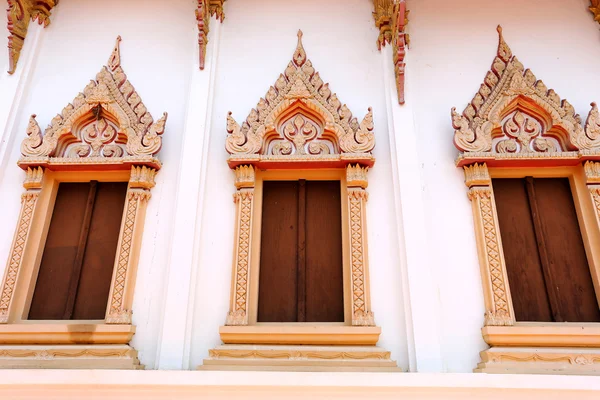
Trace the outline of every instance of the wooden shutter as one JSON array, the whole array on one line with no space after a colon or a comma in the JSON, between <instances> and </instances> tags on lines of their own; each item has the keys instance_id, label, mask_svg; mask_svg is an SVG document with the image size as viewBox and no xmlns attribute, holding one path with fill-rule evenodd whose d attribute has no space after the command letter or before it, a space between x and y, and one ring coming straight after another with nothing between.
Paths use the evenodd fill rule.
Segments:
<instances>
[{"instance_id":1,"label":"wooden shutter","mask_svg":"<svg viewBox=\"0 0 600 400\"><path fill-rule=\"evenodd\" d=\"M600 321L600 314L568 179L564 178L540 179L528 178L524 179L495 179L493 183L502 240L510 287L516 319L520 321L561 322L591 322Z\"/></svg>"},{"instance_id":2,"label":"wooden shutter","mask_svg":"<svg viewBox=\"0 0 600 400\"><path fill-rule=\"evenodd\" d=\"M340 182L336 181L265 181L263 185L263 199L258 310L258 322L343 322L344 319Z\"/></svg>"},{"instance_id":3,"label":"wooden shutter","mask_svg":"<svg viewBox=\"0 0 600 400\"><path fill-rule=\"evenodd\" d=\"M87 183L60 183L29 313L29 320L104 319L107 303L127 186L126 182L114 183L99 183L94 181Z\"/></svg>"}]
</instances>

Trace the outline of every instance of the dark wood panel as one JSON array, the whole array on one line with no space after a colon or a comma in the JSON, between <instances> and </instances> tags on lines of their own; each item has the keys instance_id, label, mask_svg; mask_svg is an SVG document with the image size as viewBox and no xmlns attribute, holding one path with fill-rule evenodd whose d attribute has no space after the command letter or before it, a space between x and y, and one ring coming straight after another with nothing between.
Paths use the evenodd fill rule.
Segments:
<instances>
[{"instance_id":1,"label":"dark wood panel","mask_svg":"<svg viewBox=\"0 0 600 400\"><path fill-rule=\"evenodd\" d=\"M534 179L536 201L540 216L540 220L548 257L548 277L547 286L549 291L555 293L558 308L555 312L557 322L600 322L600 314L576 212L568 179L564 178L554 178L550 179Z\"/></svg>"},{"instance_id":2,"label":"dark wood panel","mask_svg":"<svg viewBox=\"0 0 600 400\"><path fill-rule=\"evenodd\" d=\"M297 264L298 232L298 181L264 181L263 186L263 196L259 285L258 312L258 322L297 322Z\"/></svg>"},{"instance_id":3,"label":"dark wood panel","mask_svg":"<svg viewBox=\"0 0 600 400\"><path fill-rule=\"evenodd\" d=\"M72 319L104 319L111 282L127 188L127 182L102 182L97 185L96 201L93 210L89 231L86 248L73 310Z\"/></svg>"},{"instance_id":4,"label":"dark wood panel","mask_svg":"<svg viewBox=\"0 0 600 400\"><path fill-rule=\"evenodd\" d=\"M89 191L89 183L60 183L52 216L31 304L28 318L32 320L58 320L63 319L69 289L70 277L77 252Z\"/></svg>"},{"instance_id":5,"label":"dark wood panel","mask_svg":"<svg viewBox=\"0 0 600 400\"><path fill-rule=\"evenodd\" d=\"M341 194L339 181L307 181L306 187L306 322L344 322L343 285L342 243L341 210Z\"/></svg>"},{"instance_id":6,"label":"dark wood panel","mask_svg":"<svg viewBox=\"0 0 600 400\"><path fill-rule=\"evenodd\" d=\"M540 260L533 222L531 215L525 181L521 179L493 179L493 186L505 259L515 316L518 321L544 321L549 322L553 320Z\"/></svg>"}]
</instances>

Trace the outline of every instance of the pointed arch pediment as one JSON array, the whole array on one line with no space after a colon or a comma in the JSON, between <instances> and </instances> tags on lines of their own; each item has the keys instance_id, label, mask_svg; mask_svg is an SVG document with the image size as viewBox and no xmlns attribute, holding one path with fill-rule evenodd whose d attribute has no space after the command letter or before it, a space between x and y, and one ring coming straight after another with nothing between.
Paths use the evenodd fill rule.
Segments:
<instances>
[{"instance_id":1,"label":"pointed arch pediment","mask_svg":"<svg viewBox=\"0 0 600 400\"><path fill-rule=\"evenodd\" d=\"M568 101L562 99L554 90L550 89L516 58L504 40L501 27L498 26L499 42L496 56L479 90L462 114L457 113L454 107L451 112L454 135L454 144L461 153L457 161L460 166L474 162L486 162L490 165L505 163L523 163L528 164L540 162L558 165L578 163L581 157L592 160L600 156L600 117L595 103L584 127L580 117Z\"/></svg>"},{"instance_id":2,"label":"pointed arch pediment","mask_svg":"<svg viewBox=\"0 0 600 400\"><path fill-rule=\"evenodd\" d=\"M21 145L22 158L18 162L23 169L33 166L48 166L72 168L78 166L89 167L94 164L129 169L131 164L145 165L160 169L160 161L154 157L161 148L167 113L155 121L128 79L120 64L120 37L118 37L113 51L107 64L73 101L54 117L43 133L33 114L30 118L26 136Z\"/></svg>"},{"instance_id":3,"label":"pointed arch pediment","mask_svg":"<svg viewBox=\"0 0 600 400\"><path fill-rule=\"evenodd\" d=\"M291 165L295 163L317 163L321 165L344 165L350 162L359 162L370 166L375 162L372 153L375 143L372 108L360 123L352 114L346 105L341 103L336 94L329 89L329 84L324 82L307 58L302 42L302 31L298 32L298 43L292 59L285 70L240 126L229 112L227 120L227 129L226 150L230 153L229 164L232 168L240 164L283 165Z\"/></svg>"}]
</instances>

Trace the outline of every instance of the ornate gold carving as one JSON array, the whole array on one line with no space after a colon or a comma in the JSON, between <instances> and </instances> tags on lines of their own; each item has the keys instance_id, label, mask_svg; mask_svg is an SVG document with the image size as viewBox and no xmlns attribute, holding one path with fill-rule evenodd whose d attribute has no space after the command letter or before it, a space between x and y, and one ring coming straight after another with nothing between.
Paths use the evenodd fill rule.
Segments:
<instances>
[{"instance_id":1,"label":"ornate gold carving","mask_svg":"<svg viewBox=\"0 0 600 400\"><path fill-rule=\"evenodd\" d=\"M302 44L302 32L298 31L298 43L292 59L285 71L268 91L265 97L260 99L256 108L252 110L244 123L240 126L229 113L227 120L227 130L229 134L226 140L226 149L231 155L230 162L254 164L260 161L279 160L309 161L328 160L340 160L340 156L334 157L329 156L350 154L368 161L372 160L371 152L375 144L375 137L373 131L373 118L371 108L360 124L347 107L340 102L337 97L322 80L308 59Z\"/></svg>"},{"instance_id":2,"label":"ornate gold carving","mask_svg":"<svg viewBox=\"0 0 600 400\"><path fill-rule=\"evenodd\" d=\"M144 166L132 166L130 178L129 183L129 187L131 188L152 189L155 185L155 177L157 172L155 169Z\"/></svg>"},{"instance_id":3,"label":"ornate gold carving","mask_svg":"<svg viewBox=\"0 0 600 400\"><path fill-rule=\"evenodd\" d=\"M28 189L21 197L21 210L19 216L18 223L10 253L10 255L4 277L0 297L0 323L7 323L9 319L10 307L23 258L23 254L26 246L36 203L40 191ZM35 180L39 171L30 170L32 179ZM28 175L27 179L31 178L28 170Z\"/></svg>"},{"instance_id":4,"label":"ornate gold carving","mask_svg":"<svg viewBox=\"0 0 600 400\"><path fill-rule=\"evenodd\" d=\"M486 164L476 164L464 167L465 179L465 183L469 188L473 186L486 186L491 184L491 178Z\"/></svg>"},{"instance_id":5,"label":"ornate gold carving","mask_svg":"<svg viewBox=\"0 0 600 400\"><path fill-rule=\"evenodd\" d=\"M150 190L140 189L130 187L127 192L127 196L119 246L117 250L115 270L113 274L113 279L109 299L109 304L105 320L107 324L131 324L131 311L128 307L126 294L128 281L131 280L133 257L136 223L139 218L139 213L140 203L149 200L150 196ZM132 170L132 176L139 173L134 167ZM146 175L153 175L153 172L147 171ZM142 168L140 175L144 173Z\"/></svg>"},{"instance_id":6,"label":"ornate gold carving","mask_svg":"<svg viewBox=\"0 0 600 400\"><path fill-rule=\"evenodd\" d=\"M503 253L500 241L499 228L496 221L492 190L490 186L472 186L468 191L469 198L472 202L478 241L481 261L482 275L486 298L486 310L484 324L498 326L513 325L514 321L511 312L507 278L503 258ZM473 178L473 173L478 172L481 176L484 165L465 169L466 182Z\"/></svg>"},{"instance_id":7,"label":"ornate gold carving","mask_svg":"<svg viewBox=\"0 0 600 400\"><path fill-rule=\"evenodd\" d=\"M7 9L9 35L8 40L9 62L9 75L15 72L20 55L27 33L30 21L36 21L45 27L50 24L50 16L52 8L58 3L58 0L8 0L8 11Z\"/></svg>"},{"instance_id":8,"label":"ornate gold carving","mask_svg":"<svg viewBox=\"0 0 600 400\"><path fill-rule=\"evenodd\" d=\"M590 2L591 4L589 8L590 12L594 15L594 19L595 21L600 23L600 0L591 0Z\"/></svg>"},{"instance_id":9,"label":"ornate gold carving","mask_svg":"<svg viewBox=\"0 0 600 400\"><path fill-rule=\"evenodd\" d=\"M408 16L409 12L406 8L405 0L374 0L374 10L373 14L376 26L380 31L378 39L378 50L387 44L392 44L393 52L393 59L397 90L399 104L405 104L404 84L405 80L405 65L404 60L407 49L409 45L409 35L405 33L405 29L408 22Z\"/></svg>"},{"instance_id":10,"label":"ornate gold carving","mask_svg":"<svg viewBox=\"0 0 600 400\"><path fill-rule=\"evenodd\" d=\"M234 289L232 295L233 299L230 312L227 314L226 325L248 325L248 298L250 275L250 264L252 213L254 188L243 188L237 190L234 199L237 205L237 213L236 242L234 260ZM252 171L252 178L254 174L251 166L245 172Z\"/></svg>"},{"instance_id":11,"label":"ornate gold carving","mask_svg":"<svg viewBox=\"0 0 600 400\"><path fill-rule=\"evenodd\" d=\"M368 287L366 280L367 261L366 256L366 250L365 211L365 203L368 196L366 191L361 188L348 188L348 201L350 224L350 246L352 301L352 325L359 326L374 326L374 315L367 301L368 297L366 291Z\"/></svg>"},{"instance_id":12,"label":"ornate gold carving","mask_svg":"<svg viewBox=\"0 0 600 400\"><path fill-rule=\"evenodd\" d=\"M217 20L223 21L225 17L223 9L223 4L225 0L198 0L195 12L198 28L199 59L199 64L200 70L203 70L205 66L206 48L208 41L208 36L210 20L210 16L216 16Z\"/></svg>"},{"instance_id":13,"label":"ornate gold carving","mask_svg":"<svg viewBox=\"0 0 600 400\"><path fill-rule=\"evenodd\" d=\"M26 189L40 189L42 185L44 171L42 167L35 167L33 168L28 168L26 172L26 177L22 186Z\"/></svg>"},{"instance_id":14,"label":"ornate gold carving","mask_svg":"<svg viewBox=\"0 0 600 400\"><path fill-rule=\"evenodd\" d=\"M250 188L254 187L255 183L255 174L254 169L252 165L243 165L235 168L235 185L237 189L244 188Z\"/></svg>"},{"instance_id":15,"label":"ornate gold carving","mask_svg":"<svg viewBox=\"0 0 600 400\"><path fill-rule=\"evenodd\" d=\"M346 171L346 179L348 187L358 187L366 189L368 185L368 181L367 177L368 167L363 167L358 164L348 164Z\"/></svg>"},{"instance_id":16,"label":"ornate gold carving","mask_svg":"<svg viewBox=\"0 0 600 400\"><path fill-rule=\"evenodd\" d=\"M97 163L117 165L127 163L147 164L157 169L161 166L153 156L159 151L162 143L160 135L163 133L167 117L166 113L155 122L126 76L120 64L119 36L107 64L76 98L57 115L43 133L32 114L27 129L27 135L21 146L22 158L18 161L22 168L35 164L49 165L58 163L70 165Z\"/></svg>"},{"instance_id":17,"label":"ornate gold carving","mask_svg":"<svg viewBox=\"0 0 600 400\"><path fill-rule=\"evenodd\" d=\"M600 371L599 367L600 361L600 355L595 349L557 348L539 348L533 350L529 348L517 348L495 347L481 352L481 362L474 372L499 373L533 373L558 374L565 373L583 375L592 374L597 375Z\"/></svg>"},{"instance_id":18,"label":"ornate gold carving","mask_svg":"<svg viewBox=\"0 0 600 400\"><path fill-rule=\"evenodd\" d=\"M455 130L454 143L463 154L459 157L459 166L480 159L486 155L492 155L496 159L516 160L521 158L544 159L563 157L578 157L576 151L584 152L598 149L600 144L600 128L597 108L593 104L586 128L582 126L580 117L566 100L562 100L552 89L548 89L544 83L536 78L529 69L525 70L503 39L501 26L498 26L499 40L497 55L479 91L461 115L452 108L452 122Z\"/></svg>"}]
</instances>

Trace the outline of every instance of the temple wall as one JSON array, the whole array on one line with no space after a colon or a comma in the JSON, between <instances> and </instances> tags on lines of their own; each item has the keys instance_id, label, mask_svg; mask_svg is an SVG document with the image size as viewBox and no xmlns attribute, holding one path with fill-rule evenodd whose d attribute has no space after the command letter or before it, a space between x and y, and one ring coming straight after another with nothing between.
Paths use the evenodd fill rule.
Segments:
<instances>
[{"instance_id":1,"label":"temple wall","mask_svg":"<svg viewBox=\"0 0 600 400\"><path fill-rule=\"evenodd\" d=\"M232 201L234 176L227 164L225 121L229 110L240 124L288 64L295 47L297 29L303 29L305 50L323 79L360 120L372 105L376 131L375 166L369 173L368 232L372 308L382 332L379 345L388 350L403 369L437 372L471 372L479 360L479 352L487 347L481 337L484 308L471 211L462 172L453 165L458 152L452 144L451 107L462 110L477 91L495 55L497 41L496 24L503 24L505 39L522 63L585 116L592 100L600 101L600 81L597 77L600 60L600 31L583 0L516 1L421 0L409 1L411 46L406 59L406 106L400 107L396 101L390 48L378 52L370 0L307 0L302 2L227 0L223 25L212 19L207 71L197 70L197 30L193 0L104 0L62 0L52 13L52 24L43 30L32 23L19 67L24 68L27 54L34 55L16 104L12 95L16 77L0 76L0 118L15 118L12 128L0 135L0 276L4 270L17 218L24 174L16 165L30 113L35 113L43 129L105 64L117 35L121 35L122 66L155 120L166 110L169 114L160 157L163 163L148 207L133 307L133 323L138 327L132 343L146 369L194 369L219 342L218 327L224 324L229 305L235 207ZM206 134L204 169L197 200L182 203L182 185L194 184L180 177L190 167L182 163L184 139ZM173 260L174 233L189 222L198 225L189 251L193 267L180 275L176 273L184 266ZM207 118L200 131L191 121L199 110L189 107L195 84L210 74L212 82L204 105ZM185 326L180 352L167 363L170 354L169 317L179 317ZM429 332L439 349L420 356L418 332ZM183 223L175 219L177 205L187 206ZM403 224L424 229L418 240L411 240L412 231ZM0 66L7 65L7 51L0 51ZM180 297L167 287L185 288ZM203 163L201 149L197 150L197 168ZM6 26L6 16L0 12L0 26ZM422 207L422 217L410 211ZM6 8L6 0L0 0L0 9Z\"/></svg>"}]
</instances>

